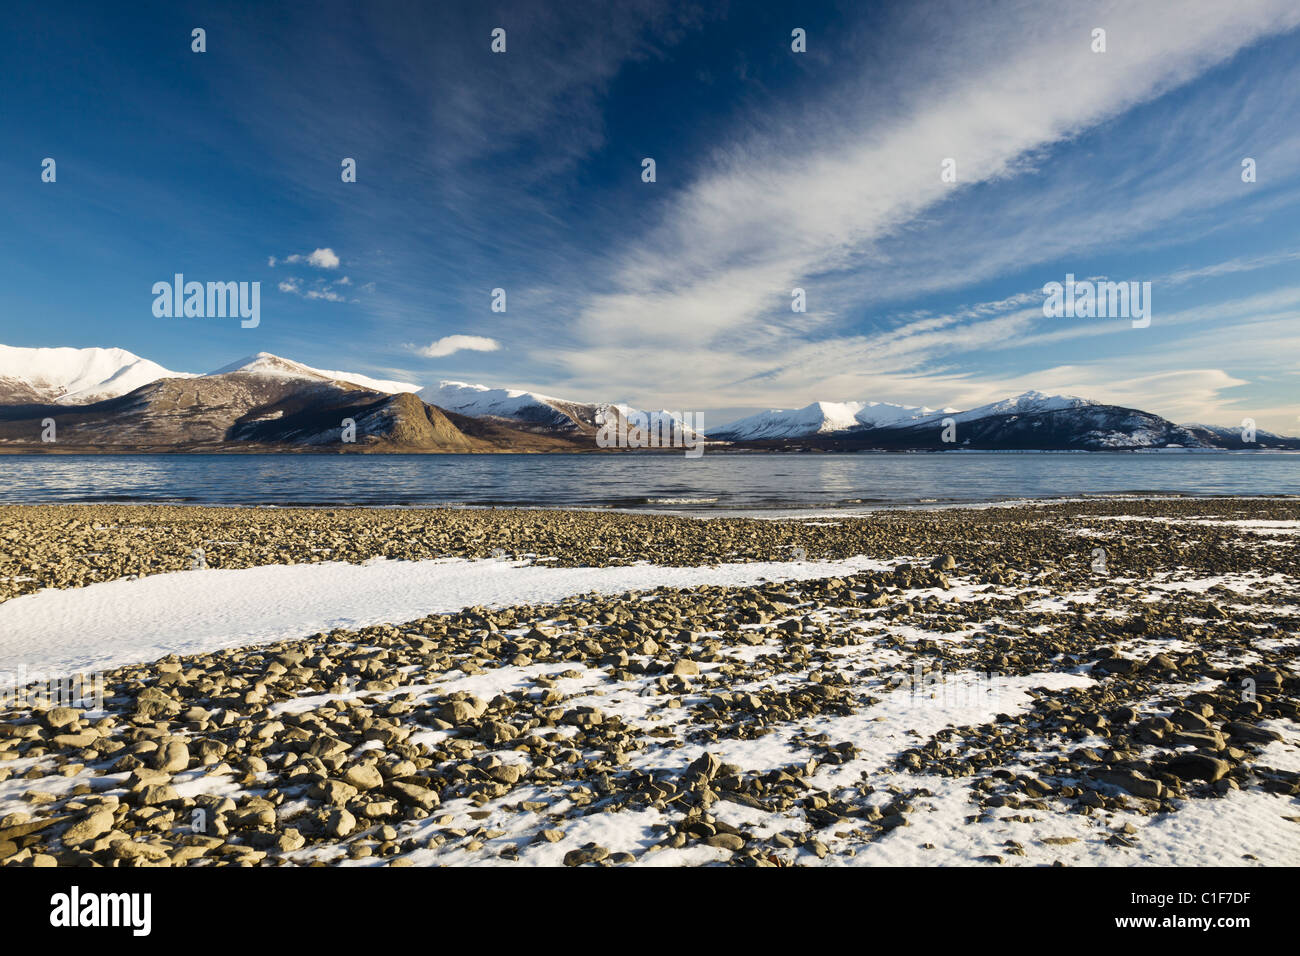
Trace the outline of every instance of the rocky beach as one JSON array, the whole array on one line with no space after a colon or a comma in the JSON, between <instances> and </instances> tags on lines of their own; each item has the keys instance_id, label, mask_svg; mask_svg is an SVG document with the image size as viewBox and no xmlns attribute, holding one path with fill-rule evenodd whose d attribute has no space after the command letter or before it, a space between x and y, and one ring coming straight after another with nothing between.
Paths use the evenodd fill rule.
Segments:
<instances>
[{"instance_id":1,"label":"rocky beach","mask_svg":"<svg viewBox=\"0 0 1300 956\"><path fill-rule=\"evenodd\" d=\"M265 509L110 505L0 507L0 672L14 664L59 670L84 651L86 686L102 686L102 698L82 707L44 698L51 685L0 688L0 866L586 865L1300 865L1300 552L1300 499L1127 498L776 518L509 509ZM233 617L225 641L90 672L103 649L79 645L75 599L97 597L84 632L134 639L111 625L132 601L123 587L208 588L275 605L277 583L355 566L377 577L412 568L497 584L491 599L460 599L435 613L275 634ZM548 600L510 602L501 583L525 574L551 585ZM63 625L58 668L33 638L44 616Z\"/></svg>"}]
</instances>

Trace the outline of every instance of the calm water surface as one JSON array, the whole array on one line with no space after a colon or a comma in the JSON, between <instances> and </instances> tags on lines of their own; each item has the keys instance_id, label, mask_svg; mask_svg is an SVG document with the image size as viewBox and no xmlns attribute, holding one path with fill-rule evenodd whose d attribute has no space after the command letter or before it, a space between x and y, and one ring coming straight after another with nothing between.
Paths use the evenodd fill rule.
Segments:
<instances>
[{"instance_id":1,"label":"calm water surface","mask_svg":"<svg viewBox=\"0 0 1300 956\"><path fill-rule=\"evenodd\" d=\"M677 455L140 455L120 456L0 455L0 503L142 502L235 505L426 505L642 508L675 510L850 509L1109 494L1300 495L1300 455L1265 453L1075 453L1003 454L973 452L937 454L712 454L689 460Z\"/></svg>"}]
</instances>

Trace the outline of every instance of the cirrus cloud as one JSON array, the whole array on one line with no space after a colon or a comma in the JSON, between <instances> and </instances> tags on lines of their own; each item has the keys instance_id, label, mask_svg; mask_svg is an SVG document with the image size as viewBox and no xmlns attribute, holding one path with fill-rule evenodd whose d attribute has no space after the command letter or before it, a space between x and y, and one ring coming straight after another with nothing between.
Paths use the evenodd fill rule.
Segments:
<instances>
[{"instance_id":1,"label":"cirrus cloud","mask_svg":"<svg viewBox=\"0 0 1300 956\"><path fill-rule=\"evenodd\" d=\"M279 291L290 294L309 300L320 300L340 303L349 301L345 296L336 291L333 287L351 285L350 280L345 276L332 283L319 279L315 280L314 286L310 288L304 287L301 281L296 276L278 282Z\"/></svg>"}]
</instances>

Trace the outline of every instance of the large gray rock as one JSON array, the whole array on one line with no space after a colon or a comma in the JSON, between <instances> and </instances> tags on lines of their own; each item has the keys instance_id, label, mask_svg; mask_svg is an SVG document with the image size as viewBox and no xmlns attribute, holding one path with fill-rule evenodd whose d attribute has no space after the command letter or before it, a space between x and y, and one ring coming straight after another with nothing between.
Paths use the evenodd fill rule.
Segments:
<instances>
[{"instance_id":1,"label":"large gray rock","mask_svg":"<svg viewBox=\"0 0 1300 956\"><path fill-rule=\"evenodd\" d=\"M82 711L68 707L55 707L47 711L44 716L46 725L52 729L60 729L76 723L83 713Z\"/></svg>"},{"instance_id":2,"label":"large gray rock","mask_svg":"<svg viewBox=\"0 0 1300 956\"><path fill-rule=\"evenodd\" d=\"M1163 784L1159 781L1150 779L1135 771L1127 769L1101 769L1093 772L1092 776L1097 780L1103 783L1120 788L1136 796L1149 799L1158 799L1163 795L1164 789Z\"/></svg>"},{"instance_id":3,"label":"large gray rock","mask_svg":"<svg viewBox=\"0 0 1300 956\"><path fill-rule=\"evenodd\" d=\"M328 779L312 786L308 794L315 799L338 806L343 806L358 794L358 788L342 781L333 779Z\"/></svg>"},{"instance_id":4,"label":"large gray rock","mask_svg":"<svg viewBox=\"0 0 1300 956\"><path fill-rule=\"evenodd\" d=\"M153 754L150 764L153 769L166 773L176 773L188 769L190 758L190 753L186 743L178 741L173 741L159 747Z\"/></svg>"},{"instance_id":5,"label":"large gray rock","mask_svg":"<svg viewBox=\"0 0 1300 956\"><path fill-rule=\"evenodd\" d=\"M473 721L480 718L486 709L486 703L476 698L471 697L466 699L458 699L449 701L440 708L438 715L441 719L455 725L459 725Z\"/></svg>"},{"instance_id":6,"label":"large gray rock","mask_svg":"<svg viewBox=\"0 0 1300 956\"><path fill-rule=\"evenodd\" d=\"M382 775L374 764L354 764L346 769L342 776L344 782L360 790L371 790L381 787L383 783Z\"/></svg>"},{"instance_id":7,"label":"large gray rock","mask_svg":"<svg viewBox=\"0 0 1300 956\"><path fill-rule=\"evenodd\" d=\"M438 795L433 790L409 783L394 780L387 783L387 790L402 803L411 806L415 806L425 810L431 810L437 807L440 802Z\"/></svg>"},{"instance_id":8,"label":"large gray rock","mask_svg":"<svg viewBox=\"0 0 1300 956\"><path fill-rule=\"evenodd\" d=\"M356 820L352 813L345 809L340 808L331 811L326 821L325 828L328 835L340 839L348 836L355 830Z\"/></svg>"},{"instance_id":9,"label":"large gray rock","mask_svg":"<svg viewBox=\"0 0 1300 956\"><path fill-rule=\"evenodd\" d=\"M114 827L115 816L112 810L107 808L101 808L73 823L64 833L62 837L65 846L73 846L96 838L110 831Z\"/></svg>"},{"instance_id":10,"label":"large gray rock","mask_svg":"<svg viewBox=\"0 0 1300 956\"><path fill-rule=\"evenodd\" d=\"M1224 760L1203 753L1186 753L1177 756L1165 763L1162 769L1182 780L1201 780L1213 783L1226 775L1231 769L1231 764Z\"/></svg>"}]
</instances>

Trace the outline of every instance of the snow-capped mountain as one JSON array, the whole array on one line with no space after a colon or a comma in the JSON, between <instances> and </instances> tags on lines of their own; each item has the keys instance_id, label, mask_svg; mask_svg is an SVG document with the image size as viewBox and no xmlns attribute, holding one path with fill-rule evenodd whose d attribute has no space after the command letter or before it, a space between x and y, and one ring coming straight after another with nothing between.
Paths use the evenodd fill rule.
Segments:
<instances>
[{"instance_id":1,"label":"snow-capped mountain","mask_svg":"<svg viewBox=\"0 0 1300 956\"><path fill-rule=\"evenodd\" d=\"M1195 436L1202 444L1231 449L1273 448L1284 449L1300 449L1300 440L1263 430L1256 429L1253 442L1246 443L1242 427L1217 426L1195 423L1181 426Z\"/></svg>"},{"instance_id":2,"label":"snow-capped mountain","mask_svg":"<svg viewBox=\"0 0 1300 956\"><path fill-rule=\"evenodd\" d=\"M203 375L173 371L120 348L23 348L0 345L0 404L50 403L68 405L84 405L115 398L162 379L188 379L240 373L270 379L324 381L342 381L373 391L391 394L420 391L421 385L378 379L356 373L318 369L265 352L257 353Z\"/></svg>"},{"instance_id":3,"label":"snow-capped mountain","mask_svg":"<svg viewBox=\"0 0 1300 956\"><path fill-rule=\"evenodd\" d=\"M356 373L318 369L265 352L258 352L207 374L212 376L239 373L273 378L342 381L373 391L394 394L405 392L420 392L421 386L405 382L377 379Z\"/></svg>"},{"instance_id":4,"label":"snow-capped mountain","mask_svg":"<svg viewBox=\"0 0 1300 956\"><path fill-rule=\"evenodd\" d=\"M968 421L1002 415L1030 415L1096 406L1102 404L1093 400L1063 395L1050 395L1034 390L1030 390L1013 397L965 411L946 409L943 417L949 414L958 422Z\"/></svg>"},{"instance_id":5,"label":"snow-capped mountain","mask_svg":"<svg viewBox=\"0 0 1300 956\"><path fill-rule=\"evenodd\" d=\"M1052 396L1032 390L1017 396L964 411L949 407L936 410L921 406L909 406L886 402L816 402L796 410L773 409L743 418L712 432L711 437L735 441L772 440L915 426L949 417L960 423L1001 415L1027 415L1097 405L1095 401L1068 396Z\"/></svg>"},{"instance_id":6,"label":"snow-capped mountain","mask_svg":"<svg viewBox=\"0 0 1300 956\"><path fill-rule=\"evenodd\" d=\"M1193 448L1202 446L1190 432L1156 415L1136 409L1081 400L1064 403L1050 401L1041 403L1044 410L1034 411L1035 403L1032 399L1025 403L993 403L994 413L985 413L987 406L950 416L953 428L947 430L942 419L871 432L865 437L872 447L920 449L1055 450L1125 450L1176 447Z\"/></svg>"},{"instance_id":7,"label":"snow-capped mountain","mask_svg":"<svg viewBox=\"0 0 1300 956\"><path fill-rule=\"evenodd\" d=\"M885 427L928 418L936 414L945 414L955 410L946 408L939 413L926 407L900 405L886 402L827 402L819 401L795 410L773 409L746 417L710 432L710 437L734 441L765 440L803 437Z\"/></svg>"},{"instance_id":8,"label":"snow-capped mountain","mask_svg":"<svg viewBox=\"0 0 1300 956\"><path fill-rule=\"evenodd\" d=\"M629 427L635 427L657 435L673 436L679 434L685 438L706 438L703 432L697 430L685 422L680 414L669 410L641 410L625 404L609 404L600 406L597 415L597 424L603 423L613 416L615 424L620 417L626 421Z\"/></svg>"},{"instance_id":9,"label":"snow-capped mountain","mask_svg":"<svg viewBox=\"0 0 1300 956\"><path fill-rule=\"evenodd\" d=\"M906 423L942 417L957 411L953 408L931 409L924 406L906 406L887 402L867 401L854 413L854 418L859 425L868 428L880 428L897 426Z\"/></svg>"},{"instance_id":10,"label":"snow-capped mountain","mask_svg":"<svg viewBox=\"0 0 1300 956\"><path fill-rule=\"evenodd\" d=\"M191 374L172 371L120 348L25 348L0 345L0 402L8 404L29 403L88 404L126 394L142 386L163 378L188 378Z\"/></svg>"},{"instance_id":11,"label":"snow-capped mountain","mask_svg":"<svg viewBox=\"0 0 1300 956\"><path fill-rule=\"evenodd\" d=\"M1180 426L1151 413L1072 396L1051 395L1031 390L1016 396L963 411L952 408L937 410L875 402L815 403L795 411L773 410L750 416L711 432L711 438L770 447L805 447L826 450L900 449L1103 450L1158 448L1232 448L1253 447L1300 448L1300 441L1258 431L1255 446L1243 445L1239 429L1224 429L1207 426Z\"/></svg>"},{"instance_id":12,"label":"snow-capped mountain","mask_svg":"<svg viewBox=\"0 0 1300 956\"><path fill-rule=\"evenodd\" d=\"M574 442L446 412L420 400L409 385L314 369L264 352L205 375L163 377L114 398L88 404L53 405L47 402L0 402L0 446L25 450L104 452L233 451L260 450L358 452L536 452L576 450ZM52 418L57 431L56 447L49 447L45 427Z\"/></svg>"},{"instance_id":13,"label":"snow-capped mountain","mask_svg":"<svg viewBox=\"0 0 1300 956\"><path fill-rule=\"evenodd\" d=\"M417 393L421 399L432 405L474 418L491 418L512 421L534 426L568 431L578 429L584 417L578 410L590 410L586 423L590 424L596 407L568 402L521 389L495 387L444 380L435 385L420 389Z\"/></svg>"},{"instance_id":14,"label":"snow-capped mountain","mask_svg":"<svg viewBox=\"0 0 1300 956\"><path fill-rule=\"evenodd\" d=\"M1032 391L964 411L884 402L815 402L801 409L764 411L718 429L695 430L670 410L646 411L622 403L569 401L529 390L446 381L427 387L353 373L319 369L263 351L202 375L174 372L122 349L22 348L0 346L0 445L38 447L45 419L57 419L60 447L163 450L185 448L236 450L250 446L385 451L587 451L605 447L610 425L631 439L633 429L762 450L1118 450L1152 448L1300 450L1300 440L1256 429L1255 442L1245 443L1240 427L1178 425L1150 412L1078 398ZM355 447L342 448L341 421L356 423Z\"/></svg>"},{"instance_id":15,"label":"snow-capped mountain","mask_svg":"<svg viewBox=\"0 0 1300 956\"><path fill-rule=\"evenodd\" d=\"M488 386L445 380L421 390L418 395L429 404L469 417L505 423L537 433L551 433L561 435L594 434L605 422L626 420L628 426L670 435L679 433L692 438L698 433L683 423L679 416L667 410L648 411L619 403L591 403L575 402L521 389Z\"/></svg>"}]
</instances>

